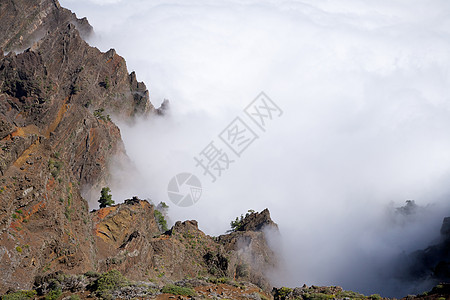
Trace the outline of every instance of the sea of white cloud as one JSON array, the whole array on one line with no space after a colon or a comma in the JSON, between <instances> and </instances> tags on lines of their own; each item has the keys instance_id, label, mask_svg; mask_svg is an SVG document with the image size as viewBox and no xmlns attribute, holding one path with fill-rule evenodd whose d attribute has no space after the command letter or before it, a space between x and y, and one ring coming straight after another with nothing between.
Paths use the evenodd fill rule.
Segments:
<instances>
[{"instance_id":1,"label":"sea of white cloud","mask_svg":"<svg viewBox=\"0 0 450 300\"><path fill-rule=\"evenodd\" d=\"M397 281L390 275L391 262L400 252L408 253L437 241L442 217L449 216L450 144L450 2L441 0L422 1L390 0L371 1L353 0L326 1L264 0L257 1L217 0L150 1L142 0L61 0L61 4L89 20L96 33L88 42L104 51L113 48L126 59L129 71L136 71L139 80L146 82L152 103L157 107L165 98L170 100L170 112L165 117L139 121L133 127L119 121L126 148L135 169L117 171L113 191L114 198L119 201L134 195L168 203L172 220L197 219L201 229L212 235L224 233L229 227L230 220L250 209L261 210L268 207L274 219L279 225L282 237L279 249L286 262L283 270L274 277L275 283L294 286L309 284L343 285L347 289L398 296L422 288ZM268 123L266 132L255 130L259 137L214 183L195 164L194 158L212 141L227 151L218 136L236 116L244 116L243 110L263 90L284 112ZM202 181L203 195L193 207L181 208L169 202L166 186L172 177L181 172L192 172ZM395 209L411 199L425 209L408 217L395 215Z\"/></svg>"}]
</instances>

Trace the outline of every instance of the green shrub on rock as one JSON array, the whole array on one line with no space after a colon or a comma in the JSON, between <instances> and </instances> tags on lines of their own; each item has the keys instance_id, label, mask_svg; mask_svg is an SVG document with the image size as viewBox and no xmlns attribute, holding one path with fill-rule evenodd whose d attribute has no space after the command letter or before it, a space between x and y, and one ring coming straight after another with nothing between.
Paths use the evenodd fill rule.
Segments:
<instances>
[{"instance_id":1,"label":"green shrub on rock","mask_svg":"<svg viewBox=\"0 0 450 300\"><path fill-rule=\"evenodd\" d=\"M281 288L276 290L276 292L274 296L274 300L275 299L283 300L288 298L287 297L291 294L293 290L290 288L285 287L281 287Z\"/></svg>"},{"instance_id":2,"label":"green shrub on rock","mask_svg":"<svg viewBox=\"0 0 450 300\"><path fill-rule=\"evenodd\" d=\"M61 289L57 288L59 289L52 290L45 296L45 300L55 300L59 298L62 294L62 293Z\"/></svg>"},{"instance_id":3,"label":"green shrub on rock","mask_svg":"<svg viewBox=\"0 0 450 300\"><path fill-rule=\"evenodd\" d=\"M184 287L180 287L172 284L168 284L162 288L161 292L164 293L176 295L191 296L195 296L196 293L195 292L193 289Z\"/></svg>"},{"instance_id":4,"label":"green shrub on rock","mask_svg":"<svg viewBox=\"0 0 450 300\"><path fill-rule=\"evenodd\" d=\"M155 219L158 224L158 226L162 232L166 232L168 229L167 222L165 219L164 215L158 210L154 210L154 215Z\"/></svg>"},{"instance_id":5,"label":"green shrub on rock","mask_svg":"<svg viewBox=\"0 0 450 300\"><path fill-rule=\"evenodd\" d=\"M17 292L4 295L1 299L4 300L21 300L34 299L37 294L38 293L34 290L22 290L24 291L19 291Z\"/></svg>"},{"instance_id":6,"label":"green shrub on rock","mask_svg":"<svg viewBox=\"0 0 450 300\"><path fill-rule=\"evenodd\" d=\"M101 191L101 196L99 200L97 201L100 203L99 207L102 208L113 205L115 203L113 199L112 201L112 196L110 193L111 191L109 187L103 187Z\"/></svg>"},{"instance_id":7,"label":"green shrub on rock","mask_svg":"<svg viewBox=\"0 0 450 300\"><path fill-rule=\"evenodd\" d=\"M115 289L126 286L129 283L127 279L117 270L112 270L110 271L105 273L100 276L94 283L94 290L98 292Z\"/></svg>"}]
</instances>

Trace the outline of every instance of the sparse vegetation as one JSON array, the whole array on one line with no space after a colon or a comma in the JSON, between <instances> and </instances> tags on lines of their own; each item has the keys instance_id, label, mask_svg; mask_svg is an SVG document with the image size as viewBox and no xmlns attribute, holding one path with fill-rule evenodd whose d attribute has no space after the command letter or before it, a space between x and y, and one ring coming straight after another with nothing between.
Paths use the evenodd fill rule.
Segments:
<instances>
[{"instance_id":1,"label":"sparse vegetation","mask_svg":"<svg viewBox=\"0 0 450 300\"><path fill-rule=\"evenodd\" d=\"M51 174L55 179L57 178L61 170L63 165L61 161L57 161L52 159L49 159L48 163L48 167Z\"/></svg>"},{"instance_id":2,"label":"sparse vegetation","mask_svg":"<svg viewBox=\"0 0 450 300\"><path fill-rule=\"evenodd\" d=\"M104 121L111 121L110 115L108 113L105 117L104 112L104 108L100 108L94 111L94 116L98 119L100 119Z\"/></svg>"},{"instance_id":3,"label":"sparse vegetation","mask_svg":"<svg viewBox=\"0 0 450 300\"><path fill-rule=\"evenodd\" d=\"M118 288L126 286L129 283L127 279L117 270L112 270L103 274L95 281L94 285L94 289L101 292L102 291L111 290L115 288Z\"/></svg>"},{"instance_id":4,"label":"sparse vegetation","mask_svg":"<svg viewBox=\"0 0 450 300\"><path fill-rule=\"evenodd\" d=\"M269 298L264 295L260 293L258 293L258 294L261 299L262 300L269 300Z\"/></svg>"},{"instance_id":5,"label":"sparse vegetation","mask_svg":"<svg viewBox=\"0 0 450 300\"><path fill-rule=\"evenodd\" d=\"M45 296L45 300L55 300L59 298L62 294L62 292L60 288L56 288L58 289L52 290Z\"/></svg>"},{"instance_id":6,"label":"sparse vegetation","mask_svg":"<svg viewBox=\"0 0 450 300\"><path fill-rule=\"evenodd\" d=\"M154 211L154 215L155 219L158 224L159 227L162 232L166 232L168 229L167 222L164 216L160 211L155 209Z\"/></svg>"},{"instance_id":7,"label":"sparse vegetation","mask_svg":"<svg viewBox=\"0 0 450 300\"><path fill-rule=\"evenodd\" d=\"M248 265L244 263L243 263L236 265L236 276L239 277L244 277L248 276Z\"/></svg>"},{"instance_id":8,"label":"sparse vegetation","mask_svg":"<svg viewBox=\"0 0 450 300\"><path fill-rule=\"evenodd\" d=\"M2 300L20 300L33 299L36 297L37 293L35 290L22 290L24 291L20 291L8 294L2 296Z\"/></svg>"},{"instance_id":9,"label":"sparse vegetation","mask_svg":"<svg viewBox=\"0 0 450 300\"><path fill-rule=\"evenodd\" d=\"M71 95L75 95L79 93L81 89L80 89L79 85L73 84L71 86Z\"/></svg>"},{"instance_id":10,"label":"sparse vegetation","mask_svg":"<svg viewBox=\"0 0 450 300\"><path fill-rule=\"evenodd\" d=\"M337 294L339 295L336 295L340 298L360 299L366 298L365 297L365 296L356 292L350 291L343 291Z\"/></svg>"},{"instance_id":11,"label":"sparse vegetation","mask_svg":"<svg viewBox=\"0 0 450 300\"><path fill-rule=\"evenodd\" d=\"M231 280L229 278L225 277L215 278L217 277L212 277L207 280L210 282L216 284L223 284L230 283Z\"/></svg>"},{"instance_id":12,"label":"sparse vegetation","mask_svg":"<svg viewBox=\"0 0 450 300\"><path fill-rule=\"evenodd\" d=\"M96 278L100 277L102 275L98 272L94 271L87 271L84 275L87 277Z\"/></svg>"},{"instance_id":13,"label":"sparse vegetation","mask_svg":"<svg viewBox=\"0 0 450 300\"><path fill-rule=\"evenodd\" d=\"M239 231L242 229L243 223L244 218L256 212L252 209L249 209L245 216L241 214L241 216L236 218L235 220L230 222L231 229L230 232L234 232Z\"/></svg>"},{"instance_id":14,"label":"sparse vegetation","mask_svg":"<svg viewBox=\"0 0 450 300\"><path fill-rule=\"evenodd\" d=\"M303 295L303 299L308 300L327 300L334 299L334 295L333 294L319 293L307 293Z\"/></svg>"},{"instance_id":15,"label":"sparse vegetation","mask_svg":"<svg viewBox=\"0 0 450 300\"><path fill-rule=\"evenodd\" d=\"M72 209L67 206L65 208L64 214L66 218L70 221L71 221L71 217Z\"/></svg>"},{"instance_id":16,"label":"sparse vegetation","mask_svg":"<svg viewBox=\"0 0 450 300\"><path fill-rule=\"evenodd\" d=\"M44 266L43 271L44 273L50 270L51 268L51 264L49 263Z\"/></svg>"},{"instance_id":17,"label":"sparse vegetation","mask_svg":"<svg viewBox=\"0 0 450 300\"><path fill-rule=\"evenodd\" d=\"M242 227L242 222L244 218L242 214L241 217L236 217L236 218L233 222L232 220L230 224L231 228L231 231L239 231Z\"/></svg>"},{"instance_id":18,"label":"sparse vegetation","mask_svg":"<svg viewBox=\"0 0 450 300\"><path fill-rule=\"evenodd\" d=\"M96 295L102 299L115 299L111 294L112 291L126 286L130 284L130 282L117 270L111 270L111 271L104 273L100 275L98 273L94 272L90 273L90 275L99 275L99 276L94 282L90 288ZM88 276L89 272L84 275ZM91 277L97 277L93 276Z\"/></svg>"},{"instance_id":19,"label":"sparse vegetation","mask_svg":"<svg viewBox=\"0 0 450 300\"><path fill-rule=\"evenodd\" d=\"M176 295L191 296L191 297L196 295L195 291L191 288L184 287L180 287L172 284L168 284L161 289L161 292L164 293Z\"/></svg>"},{"instance_id":20,"label":"sparse vegetation","mask_svg":"<svg viewBox=\"0 0 450 300\"><path fill-rule=\"evenodd\" d=\"M157 209L161 211L166 210L170 207L166 204L167 203L161 201L157 206Z\"/></svg>"},{"instance_id":21,"label":"sparse vegetation","mask_svg":"<svg viewBox=\"0 0 450 300\"><path fill-rule=\"evenodd\" d=\"M106 76L103 83L103 86L105 89L109 89L110 85L110 81L108 76Z\"/></svg>"},{"instance_id":22,"label":"sparse vegetation","mask_svg":"<svg viewBox=\"0 0 450 300\"><path fill-rule=\"evenodd\" d=\"M291 294L293 290L291 288L283 287L279 288L281 289L276 290L276 294L274 295L274 299L279 299L283 300Z\"/></svg>"},{"instance_id":23,"label":"sparse vegetation","mask_svg":"<svg viewBox=\"0 0 450 300\"><path fill-rule=\"evenodd\" d=\"M99 208L104 208L108 206L114 205L114 200L112 200L112 196L110 193L111 191L109 187L103 187L101 191L101 196L99 200L98 201L100 204Z\"/></svg>"}]
</instances>

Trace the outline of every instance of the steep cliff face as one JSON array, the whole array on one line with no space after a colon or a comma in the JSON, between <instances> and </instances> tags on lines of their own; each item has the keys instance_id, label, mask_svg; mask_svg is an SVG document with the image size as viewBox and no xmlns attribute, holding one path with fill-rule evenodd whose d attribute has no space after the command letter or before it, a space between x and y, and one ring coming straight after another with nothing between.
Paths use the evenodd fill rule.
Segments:
<instances>
[{"instance_id":1,"label":"steep cliff face","mask_svg":"<svg viewBox=\"0 0 450 300\"><path fill-rule=\"evenodd\" d=\"M0 46L7 51L28 49L18 54L0 52L0 270L0 292L9 287L20 288L29 288L37 274L60 270L76 273L83 272L93 268L96 254L91 231L91 219L88 212L88 204L81 196L81 190L97 189L108 180L108 162L113 155L125 156L119 129L111 120L109 114L127 118L153 111L145 85L137 81L134 73L128 74L124 59L111 50L103 53L87 44L80 35L80 30L87 35L92 29L86 20L79 20L69 11L60 7L58 1L32 0L13 0L0 2Z\"/></svg>"},{"instance_id":2,"label":"steep cliff face","mask_svg":"<svg viewBox=\"0 0 450 300\"><path fill-rule=\"evenodd\" d=\"M0 14L2 21L0 24L0 47L5 51L21 51L29 47L36 41L41 39L49 32L56 31L70 23L76 26L83 36L89 36L92 32L92 28L89 24L86 18L81 19L77 19L75 15L68 10L62 8L57 0L37 0L33 1L25 0L15 0L13 1L2 1L0 4Z\"/></svg>"},{"instance_id":3,"label":"steep cliff face","mask_svg":"<svg viewBox=\"0 0 450 300\"><path fill-rule=\"evenodd\" d=\"M269 210L266 209L259 213L255 212L246 215L241 222L241 224L235 231L228 234L219 236L218 241L224 246L226 251L232 253L230 260L232 263L232 272L235 277L252 282L267 290L271 289L271 284L267 276L276 269L277 263L276 255L268 244L268 234L276 237L279 233L277 224L272 221Z\"/></svg>"}]
</instances>

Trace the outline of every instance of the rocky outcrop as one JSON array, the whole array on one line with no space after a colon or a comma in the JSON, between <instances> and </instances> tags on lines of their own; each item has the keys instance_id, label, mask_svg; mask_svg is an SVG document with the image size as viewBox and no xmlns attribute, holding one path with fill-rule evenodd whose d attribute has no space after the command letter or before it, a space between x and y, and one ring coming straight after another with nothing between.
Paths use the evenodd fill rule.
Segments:
<instances>
[{"instance_id":1,"label":"rocky outcrop","mask_svg":"<svg viewBox=\"0 0 450 300\"><path fill-rule=\"evenodd\" d=\"M254 231L259 232L265 229L271 229L278 230L277 224L272 221L269 210L266 207L261 213L256 212L248 213L245 217L241 222L240 226L235 231Z\"/></svg>"},{"instance_id":2,"label":"rocky outcrop","mask_svg":"<svg viewBox=\"0 0 450 300\"><path fill-rule=\"evenodd\" d=\"M265 209L261 213L253 212L246 215L240 222L240 226L236 227L236 231L218 237L218 242L222 244L226 250L233 254L230 260L234 266L233 271L234 277L244 279L254 283L267 290L272 287L268 279L268 274L275 269L277 262L276 256L268 243L268 234L278 236L278 225L271 220L269 210Z\"/></svg>"},{"instance_id":3,"label":"rocky outcrop","mask_svg":"<svg viewBox=\"0 0 450 300\"><path fill-rule=\"evenodd\" d=\"M115 268L128 277L135 280L143 280L150 278L163 283L169 280L180 280L187 277L194 278L201 276L227 277L251 282L269 291L270 285L264 272L274 267L276 259L267 243L264 233L260 231L236 232L214 238L203 233L195 220L177 222L168 232L161 232L153 217L155 208L146 201L136 199L126 201L122 204L106 208L93 212L93 224L98 261L98 270L104 272ZM265 214L264 222L275 225L270 219L268 210ZM255 213L250 219L254 218L259 213Z\"/></svg>"}]
</instances>

